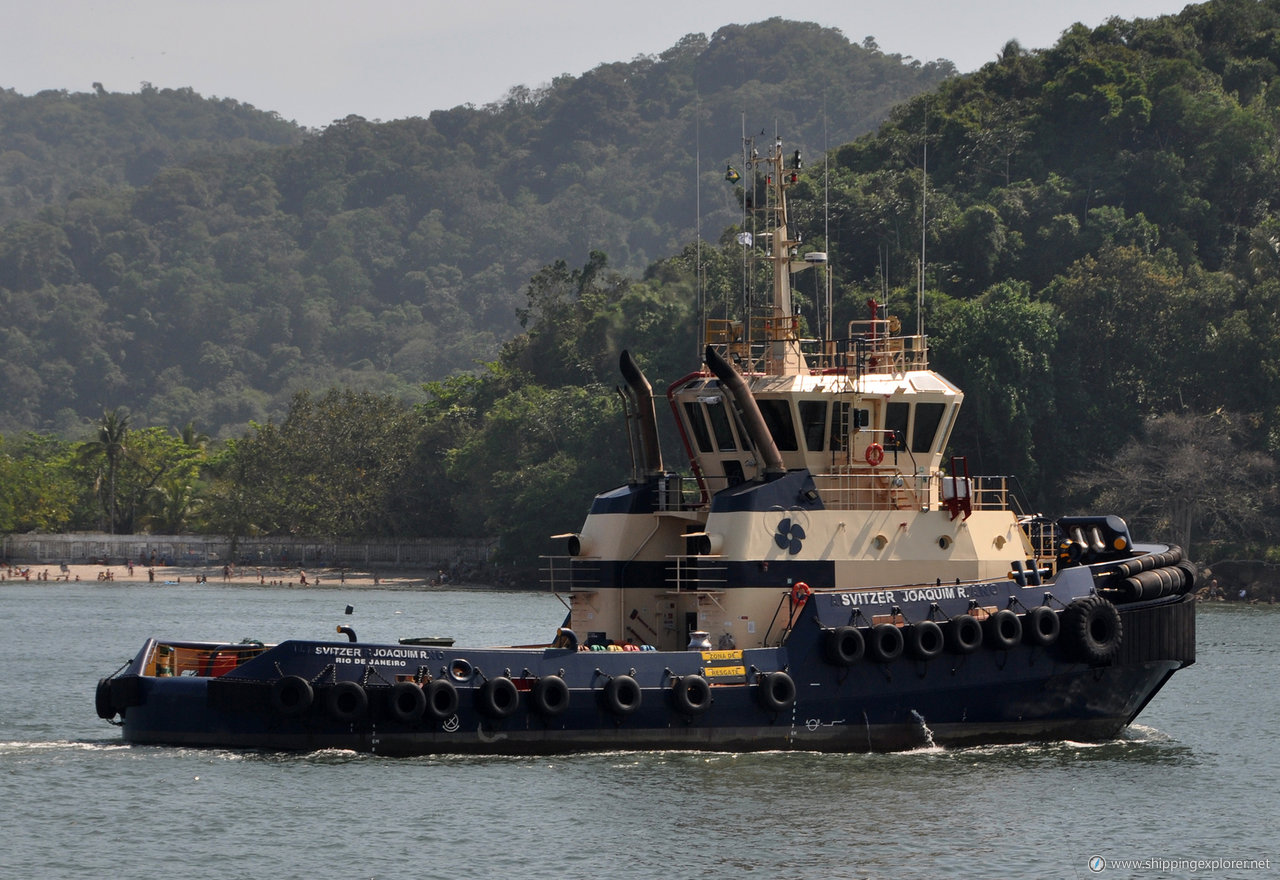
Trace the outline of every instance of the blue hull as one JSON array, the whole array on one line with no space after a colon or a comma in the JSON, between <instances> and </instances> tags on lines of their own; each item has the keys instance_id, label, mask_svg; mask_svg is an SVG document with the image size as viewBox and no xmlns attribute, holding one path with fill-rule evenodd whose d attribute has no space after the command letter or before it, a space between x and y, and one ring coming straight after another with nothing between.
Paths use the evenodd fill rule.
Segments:
<instances>
[{"instance_id":1,"label":"blue hull","mask_svg":"<svg viewBox=\"0 0 1280 880\"><path fill-rule=\"evenodd\" d=\"M1125 636L1117 654L1101 663L1080 662L1063 639L1048 645L984 646L970 653L943 652L924 661L904 653L886 662L863 657L845 665L823 655L816 606L807 610L785 647L716 652L612 652L557 649L471 649L290 641L279 645L217 677L201 675L154 676L139 674L153 644L149 642L127 672L100 685L99 703L121 712L124 739L131 743L301 751L336 748L398 756L450 753L548 754L592 750L659 749L748 751L789 749L841 752L906 750L920 747L1045 740L1109 739L1130 723L1175 671L1195 660L1194 598L1180 597L1119 607ZM412 688L439 681L435 704L422 705ZM539 681L561 688L550 703Z\"/></svg>"}]
</instances>

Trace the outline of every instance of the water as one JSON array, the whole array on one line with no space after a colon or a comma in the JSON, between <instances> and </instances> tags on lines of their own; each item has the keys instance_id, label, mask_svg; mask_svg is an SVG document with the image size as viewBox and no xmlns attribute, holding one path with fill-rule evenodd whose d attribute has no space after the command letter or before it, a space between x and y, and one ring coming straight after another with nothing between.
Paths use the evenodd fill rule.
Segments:
<instances>
[{"instance_id":1,"label":"water","mask_svg":"<svg viewBox=\"0 0 1280 880\"><path fill-rule=\"evenodd\" d=\"M184 586L0 585L0 609L8 631L0 649L0 798L6 818L0 850L0 878L72 878L109 876L399 878L634 878L1265 877L1280 875L1280 764L1273 756L1280 698L1273 672L1280 666L1280 607L1201 606L1198 664L1176 675L1134 727L1118 741L920 751L891 755L612 753L550 758L458 757L391 759L342 752L290 755L122 746L115 728L95 717L92 697L96 680L117 668L151 635L233 640L332 637L337 623L353 625L362 640L391 640L408 635L454 635L473 645L546 640L564 614L559 601L544 594ZM1155 859L1174 864L1089 871L1091 855L1111 859ZM1271 859L1271 867L1209 870L1190 860Z\"/></svg>"}]
</instances>

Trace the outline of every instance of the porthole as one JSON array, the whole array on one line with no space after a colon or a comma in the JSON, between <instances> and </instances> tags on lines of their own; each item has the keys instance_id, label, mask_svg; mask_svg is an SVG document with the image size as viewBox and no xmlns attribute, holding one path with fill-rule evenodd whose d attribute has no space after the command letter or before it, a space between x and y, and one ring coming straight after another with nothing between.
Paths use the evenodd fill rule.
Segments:
<instances>
[{"instance_id":1,"label":"porthole","mask_svg":"<svg viewBox=\"0 0 1280 880\"><path fill-rule=\"evenodd\" d=\"M953 539L949 536L945 535L938 538L938 545L943 551L950 549L953 543Z\"/></svg>"},{"instance_id":2,"label":"porthole","mask_svg":"<svg viewBox=\"0 0 1280 880\"><path fill-rule=\"evenodd\" d=\"M883 550L887 546L888 540L886 536L882 534L877 534L872 540L872 548L877 551Z\"/></svg>"},{"instance_id":3,"label":"porthole","mask_svg":"<svg viewBox=\"0 0 1280 880\"><path fill-rule=\"evenodd\" d=\"M996 549L1003 549L1003 548L1007 542L1006 538L1001 535L1000 536L996 536L993 543Z\"/></svg>"},{"instance_id":4,"label":"porthole","mask_svg":"<svg viewBox=\"0 0 1280 880\"><path fill-rule=\"evenodd\" d=\"M464 682L468 680L473 676L474 672L472 665L467 660L459 658L452 661L450 669L450 675L456 680L460 682Z\"/></svg>"}]
</instances>

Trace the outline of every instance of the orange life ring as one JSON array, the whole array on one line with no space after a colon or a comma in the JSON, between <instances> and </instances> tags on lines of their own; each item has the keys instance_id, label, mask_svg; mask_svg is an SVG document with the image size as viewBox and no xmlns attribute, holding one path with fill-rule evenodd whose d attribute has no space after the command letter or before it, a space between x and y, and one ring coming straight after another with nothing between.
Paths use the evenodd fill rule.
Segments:
<instances>
[{"instance_id":1,"label":"orange life ring","mask_svg":"<svg viewBox=\"0 0 1280 880\"><path fill-rule=\"evenodd\" d=\"M812 588L804 582L798 582L792 586L791 595L792 604L803 605L813 593Z\"/></svg>"},{"instance_id":2,"label":"orange life ring","mask_svg":"<svg viewBox=\"0 0 1280 880\"><path fill-rule=\"evenodd\" d=\"M866 447L865 458L867 463L873 467L877 466L884 460L884 451L881 445L873 442Z\"/></svg>"}]
</instances>

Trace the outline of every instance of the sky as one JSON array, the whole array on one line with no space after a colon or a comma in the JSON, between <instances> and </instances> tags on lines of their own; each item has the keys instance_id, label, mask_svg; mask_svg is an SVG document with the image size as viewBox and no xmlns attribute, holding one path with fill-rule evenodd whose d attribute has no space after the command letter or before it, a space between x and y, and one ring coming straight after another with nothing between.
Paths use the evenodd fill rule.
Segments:
<instances>
[{"instance_id":1,"label":"sky","mask_svg":"<svg viewBox=\"0 0 1280 880\"><path fill-rule=\"evenodd\" d=\"M691 32L710 35L726 24L746 24L777 16L838 28L853 43L872 35L882 50L925 61L949 58L964 73L995 59L1003 45L1015 38L1027 49L1047 48L1076 21L1094 28L1111 17L1148 18L1181 11L1180 0L1076 0L1063 6L1026 0L816 0L791 6L748 0L646 0L623 3L612 0L470 0L40 0L0 0L0 87L29 95L49 88L88 93L96 81L112 92L137 92L144 81L158 88L191 88L205 97L232 98L316 129L352 114L385 122L469 103L479 106L499 100L514 86L541 87L560 74L580 75L601 64L660 54Z\"/></svg>"}]
</instances>

